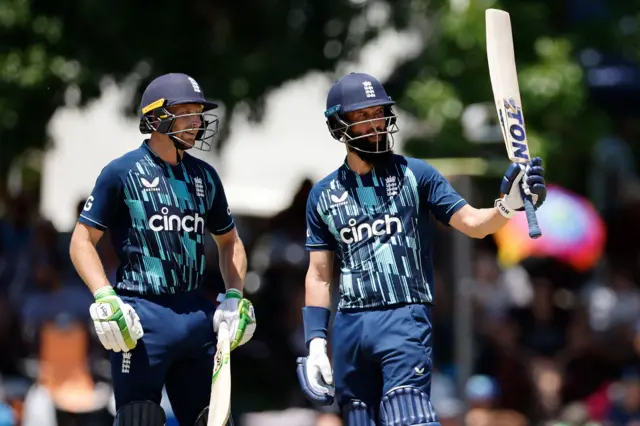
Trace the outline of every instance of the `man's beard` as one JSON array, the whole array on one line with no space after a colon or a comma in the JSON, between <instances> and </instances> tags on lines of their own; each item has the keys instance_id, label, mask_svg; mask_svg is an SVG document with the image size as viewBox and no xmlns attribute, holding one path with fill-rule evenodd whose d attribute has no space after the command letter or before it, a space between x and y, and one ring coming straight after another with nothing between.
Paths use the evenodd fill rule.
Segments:
<instances>
[{"instance_id":1,"label":"man's beard","mask_svg":"<svg viewBox=\"0 0 640 426\"><path fill-rule=\"evenodd\" d=\"M387 148L387 142L388 134L382 134L377 142L370 142L367 137L349 141L347 143L349 151L353 152L362 160L369 165L374 167L388 164L394 154L392 150L385 151ZM371 152L376 150L381 152Z\"/></svg>"},{"instance_id":2,"label":"man's beard","mask_svg":"<svg viewBox=\"0 0 640 426\"><path fill-rule=\"evenodd\" d=\"M183 132L177 132L172 138L175 146L178 149L186 151L194 147L195 145L195 137L191 143L182 137Z\"/></svg>"}]
</instances>

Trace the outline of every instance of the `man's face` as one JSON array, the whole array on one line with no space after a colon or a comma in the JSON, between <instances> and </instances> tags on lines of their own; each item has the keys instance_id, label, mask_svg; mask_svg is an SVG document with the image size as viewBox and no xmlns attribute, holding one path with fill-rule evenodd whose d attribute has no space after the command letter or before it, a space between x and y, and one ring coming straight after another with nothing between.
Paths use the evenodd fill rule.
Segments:
<instances>
[{"instance_id":1,"label":"man's face","mask_svg":"<svg viewBox=\"0 0 640 426\"><path fill-rule=\"evenodd\" d=\"M171 131L176 132L176 136L189 145L193 145L198 132L203 124L203 121L200 115L203 109L203 106L198 104L186 104L169 107L166 109L174 115L178 116L175 120ZM191 114L193 115L182 116L180 115Z\"/></svg>"},{"instance_id":2,"label":"man's face","mask_svg":"<svg viewBox=\"0 0 640 426\"><path fill-rule=\"evenodd\" d=\"M352 137L355 137L372 134L366 138L362 138L369 142L373 146L368 150L375 151L375 144L385 137L385 135L375 134L385 130L386 125L386 121L384 117L384 107L380 106L375 106L346 113L346 118L349 123L358 123L351 126L349 130Z\"/></svg>"},{"instance_id":3,"label":"man's face","mask_svg":"<svg viewBox=\"0 0 640 426\"><path fill-rule=\"evenodd\" d=\"M375 106L346 113L345 118L348 123L351 124L348 133L351 138L361 138L347 141L348 149L362 159L366 163L374 166L384 164L392 157L393 153L389 148L388 143L389 134L380 132L386 132L387 122L385 118L385 110L383 106ZM361 137L368 134L370 136Z\"/></svg>"}]
</instances>

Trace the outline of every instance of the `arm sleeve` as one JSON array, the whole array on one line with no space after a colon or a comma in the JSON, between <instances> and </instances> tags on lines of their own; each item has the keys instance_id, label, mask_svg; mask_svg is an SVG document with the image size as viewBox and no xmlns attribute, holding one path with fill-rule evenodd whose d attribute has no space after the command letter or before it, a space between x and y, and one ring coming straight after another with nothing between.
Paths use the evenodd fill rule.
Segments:
<instances>
[{"instance_id":1,"label":"arm sleeve","mask_svg":"<svg viewBox=\"0 0 640 426\"><path fill-rule=\"evenodd\" d=\"M312 190L307 200L306 213L306 222L307 226L306 237L306 247L308 251L323 250L335 250L335 239L329 230L329 228L325 221L324 222L318 210L319 202L319 198L316 191Z\"/></svg>"},{"instance_id":2,"label":"arm sleeve","mask_svg":"<svg viewBox=\"0 0 640 426\"><path fill-rule=\"evenodd\" d=\"M231 214L223 185L219 176L216 171L211 168L208 170L212 182L213 190L213 198L211 207L207 217L207 228L213 235L222 235L232 230L235 225L234 220Z\"/></svg>"},{"instance_id":3,"label":"arm sleeve","mask_svg":"<svg viewBox=\"0 0 640 426\"><path fill-rule=\"evenodd\" d=\"M439 173L433 166L423 161L419 161L420 177L419 181L424 198L425 197L430 210L434 215L438 221L448 226L451 218L460 208L467 204L466 200L453 188L446 178Z\"/></svg>"},{"instance_id":4,"label":"arm sleeve","mask_svg":"<svg viewBox=\"0 0 640 426\"><path fill-rule=\"evenodd\" d=\"M101 172L97 179L93 189L86 201L78 221L84 224L103 231L107 230L114 222L117 217L121 200L123 187L123 183L121 178L115 167L108 165Z\"/></svg>"}]
</instances>

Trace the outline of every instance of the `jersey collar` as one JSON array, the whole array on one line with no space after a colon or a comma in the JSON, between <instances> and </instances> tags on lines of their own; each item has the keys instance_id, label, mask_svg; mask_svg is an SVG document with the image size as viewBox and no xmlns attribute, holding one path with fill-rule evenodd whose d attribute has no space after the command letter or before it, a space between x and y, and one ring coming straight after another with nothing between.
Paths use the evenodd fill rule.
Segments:
<instances>
[{"instance_id":1,"label":"jersey collar","mask_svg":"<svg viewBox=\"0 0 640 426\"><path fill-rule=\"evenodd\" d=\"M184 160L184 155L186 155L186 153L183 154L183 158L178 160L177 164L173 165L168 163L158 156L148 145L148 139L145 139L142 144L141 148L145 150L158 162L168 167L180 167Z\"/></svg>"},{"instance_id":2,"label":"jersey collar","mask_svg":"<svg viewBox=\"0 0 640 426\"><path fill-rule=\"evenodd\" d=\"M384 173L388 170L390 164L374 167L372 167L366 174L362 175L359 174L351 169L348 164L347 160L347 156L345 156L343 163L342 168L346 173L362 177Z\"/></svg>"}]
</instances>

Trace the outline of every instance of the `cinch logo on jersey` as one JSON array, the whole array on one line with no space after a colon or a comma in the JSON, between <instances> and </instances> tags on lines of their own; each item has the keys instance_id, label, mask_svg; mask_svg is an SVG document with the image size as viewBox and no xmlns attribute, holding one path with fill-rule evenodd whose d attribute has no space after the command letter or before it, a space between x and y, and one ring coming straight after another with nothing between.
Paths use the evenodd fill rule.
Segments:
<instances>
[{"instance_id":1,"label":"cinch logo on jersey","mask_svg":"<svg viewBox=\"0 0 640 426\"><path fill-rule=\"evenodd\" d=\"M357 219L349 219L348 223L349 227L342 228L339 232L342 241L347 244L363 241L374 236L390 235L393 233L392 229L392 225L395 224L395 233L403 233L403 228L401 220L388 214L382 219L377 219L370 223L363 223L357 226L356 227Z\"/></svg>"},{"instance_id":2,"label":"cinch logo on jersey","mask_svg":"<svg viewBox=\"0 0 640 426\"><path fill-rule=\"evenodd\" d=\"M148 222L150 229L156 232L163 231L180 231L193 232L193 231L204 234L205 219L196 213L195 216L187 215L183 216L173 215L168 215L169 210L167 207L163 207L160 214L152 215Z\"/></svg>"}]
</instances>

